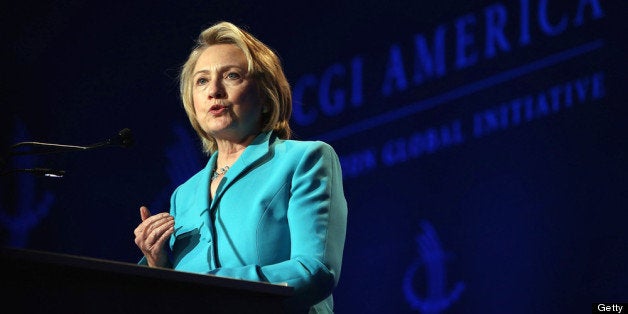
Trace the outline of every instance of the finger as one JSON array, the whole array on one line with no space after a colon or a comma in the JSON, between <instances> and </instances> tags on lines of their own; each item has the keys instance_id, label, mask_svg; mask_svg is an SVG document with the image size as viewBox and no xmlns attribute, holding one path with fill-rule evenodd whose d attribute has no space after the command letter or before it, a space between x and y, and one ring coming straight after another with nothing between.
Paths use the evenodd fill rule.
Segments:
<instances>
[{"instance_id":1,"label":"finger","mask_svg":"<svg viewBox=\"0 0 628 314\"><path fill-rule=\"evenodd\" d=\"M143 232L148 235L150 233L164 224L174 220L172 216L167 213L160 213L151 216L142 222L142 227L144 230Z\"/></svg>"},{"instance_id":2,"label":"finger","mask_svg":"<svg viewBox=\"0 0 628 314\"><path fill-rule=\"evenodd\" d=\"M174 219L172 216L168 216L155 221L147 228L146 232L151 244L158 240L162 234L168 229L174 227Z\"/></svg>"},{"instance_id":3,"label":"finger","mask_svg":"<svg viewBox=\"0 0 628 314\"><path fill-rule=\"evenodd\" d=\"M140 235L140 234L144 234L148 231L150 231L150 226L154 220L160 217L151 216L150 212L146 206L141 206L140 209L140 214L142 221L134 230L134 233L136 237Z\"/></svg>"},{"instance_id":4,"label":"finger","mask_svg":"<svg viewBox=\"0 0 628 314\"><path fill-rule=\"evenodd\" d=\"M154 221L144 230L143 234L144 242L147 246L153 248L160 239L164 238L163 234L171 230L174 231L174 217L167 215L168 216Z\"/></svg>"},{"instance_id":5,"label":"finger","mask_svg":"<svg viewBox=\"0 0 628 314\"><path fill-rule=\"evenodd\" d=\"M166 212L161 212L163 213L158 213L150 216L144 219L143 222L145 225L149 225L162 220L164 219L168 219L173 216Z\"/></svg>"},{"instance_id":6,"label":"finger","mask_svg":"<svg viewBox=\"0 0 628 314\"><path fill-rule=\"evenodd\" d=\"M174 231L174 221L172 221L166 224L165 224L159 228L159 232L160 236L156 240L152 247L155 247L162 248L163 246L173 233Z\"/></svg>"},{"instance_id":7,"label":"finger","mask_svg":"<svg viewBox=\"0 0 628 314\"><path fill-rule=\"evenodd\" d=\"M154 250L155 244L159 239L164 231L156 230L165 225L164 230L170 228L174 231L173 227L174 225L174 218L168 213L160 213L148 217L141 223L138 226L134 231L135 238L134 242L143 253L149 254ZM150 216L150 211L144 205L140 209L141 212L148 212Z\"/></svg>"},{"instance_id":8,"label":"finger","mask_svg":"<svg viewBox=\"0 0 628 314\"><path fill-rule=\"evenodd\" d=\"M140 209L140 213L142 221L143 221L150 217L151 215L150 211L149 210L146 206L141 206Z\"/></svg>"}]
</instances>

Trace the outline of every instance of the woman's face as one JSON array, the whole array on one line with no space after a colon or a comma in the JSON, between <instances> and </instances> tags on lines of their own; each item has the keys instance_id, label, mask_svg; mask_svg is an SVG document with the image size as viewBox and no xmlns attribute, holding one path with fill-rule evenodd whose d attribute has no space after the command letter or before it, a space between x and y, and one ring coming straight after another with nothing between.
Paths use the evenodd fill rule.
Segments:
<instances>
[{"instance_id":1,"label":"woman's face","mask_svg":"<svg viewBox=\"0 0 628 314\"><path fill-rule=\"evenodd\" d=\"M218 140L240 141L248 137L257 135L262 130L262 107L256 82L252 78L247 72L248 64L245 56L241 49L231 44L218 44L210 46L203 51L196 64L192 75L193 85L193 100L197 121L203 130Z\"/></svg>"}]
</instances>

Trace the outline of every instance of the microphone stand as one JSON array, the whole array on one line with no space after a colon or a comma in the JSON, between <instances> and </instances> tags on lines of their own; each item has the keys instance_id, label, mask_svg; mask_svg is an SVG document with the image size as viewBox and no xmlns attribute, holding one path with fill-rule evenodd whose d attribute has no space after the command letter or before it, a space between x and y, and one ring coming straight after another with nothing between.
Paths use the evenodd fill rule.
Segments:
<instances>
[{"instance_id":1,"label":"microphone stand","mask_svg":"<svg viewBox=\"0 0 628 314\"><path fill-rule=\"evenodd\" d=\"M20 142L13 145L9 148L9 152L6 154L7 158L15 156L48 154L75 151L82 151L105 147L115 146L130 147L134 142L132 134L130 129L126 128L119 132L116 136L101 142L86 146L70 145L49 143L37 142ZM8 175L13 173L22 172L30 173L38 176L42 176L60 178L65 175L65 171L45 168L21 168L0 172L0 176ZM0 158L0 170L3 170L6 164L5 158Z\"/></svg>"},{"instance_id":2,"label":"microphone stand","mask_svg":"<svg viewBox=\"0 0 628 314\"><path fill-rule=\"evenodd\" d=\"M45 168L21 168L17 169L12 169L1 174L3 176L8 175L13 173L22 172L29 173L38 176L51 177L56 178L60 178L64 176L65 175L65 171L64 170L60 170Z\"/></svg>"}]
</instances>

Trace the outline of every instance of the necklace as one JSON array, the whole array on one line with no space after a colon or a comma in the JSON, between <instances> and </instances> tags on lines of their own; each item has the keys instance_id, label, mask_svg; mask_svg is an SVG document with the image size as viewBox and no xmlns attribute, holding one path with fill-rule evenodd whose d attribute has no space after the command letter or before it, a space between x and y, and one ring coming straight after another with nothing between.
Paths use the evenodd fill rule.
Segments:
<instances>
[{"instance_id":1,"label":"necklace","mask_svg":"<svg viewBox=\"0 0 628 314\"><path fill-rule=\"evenodd\" d=\"M230 166L229 167L228 165L214 171L214 172L212 176L211 181L215 180L219 176L224 174L229 170Z\"/></svg>"}]
</instances>

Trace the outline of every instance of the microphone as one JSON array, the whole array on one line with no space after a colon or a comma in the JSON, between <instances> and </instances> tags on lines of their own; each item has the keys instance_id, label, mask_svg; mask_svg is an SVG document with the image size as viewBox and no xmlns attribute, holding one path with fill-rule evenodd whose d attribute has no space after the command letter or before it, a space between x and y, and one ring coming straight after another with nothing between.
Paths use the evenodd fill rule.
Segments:
<instances>
[{"instance_id":1,"label":"microphone","mask_svg":"<svg viewBox=\"0 0 628 314\"><path fill-rule=\"evenodd\" d=\"M8 157L24 155L36 155L56 153L84 150L88 150L105 147L117 146L127 148L134 144L134 139L130 129L124 128L111 138L86 146L70 145L49 143L37 142L20 142L11 146L8 153L6 154L7 158L0 158L0 171L6 166ZM60 178L65 175L65 170L60 170L44 168L34 168L28 169L25 168L21 169L14 169L0 173L0 177L17 172L25 172L40 176Z\"/></svg>"},{"instance_id":2,"label":"microphone","mask_svg":"<svg viewBox=\"0 0 628 314\"><path fill-rule=\"evenodd\" d=\"M113 146L120 146L126 148L127 148L131 147L134 143L134 139L131 130L127 128L123 128L114 138L108 140L108 145Z\"/></svg>"},{"instance_id":3,"label":"microphone","mask_svg":"<svg viewBox=\"0 0 628 314\"><path fill-rule=\"evenodd\" d=\"M11 146L8 156L27 155L32 155L47 154L83 150L87 150L104 147L117 146L127 148L133 145L134 141L132 133L130 129L124 128L114 136L104 141L86 146L69 145L38 142L23 142L17 143ZM28 147L32 148L29 150L23 150Z\"/></svg>"}]
</instances>

